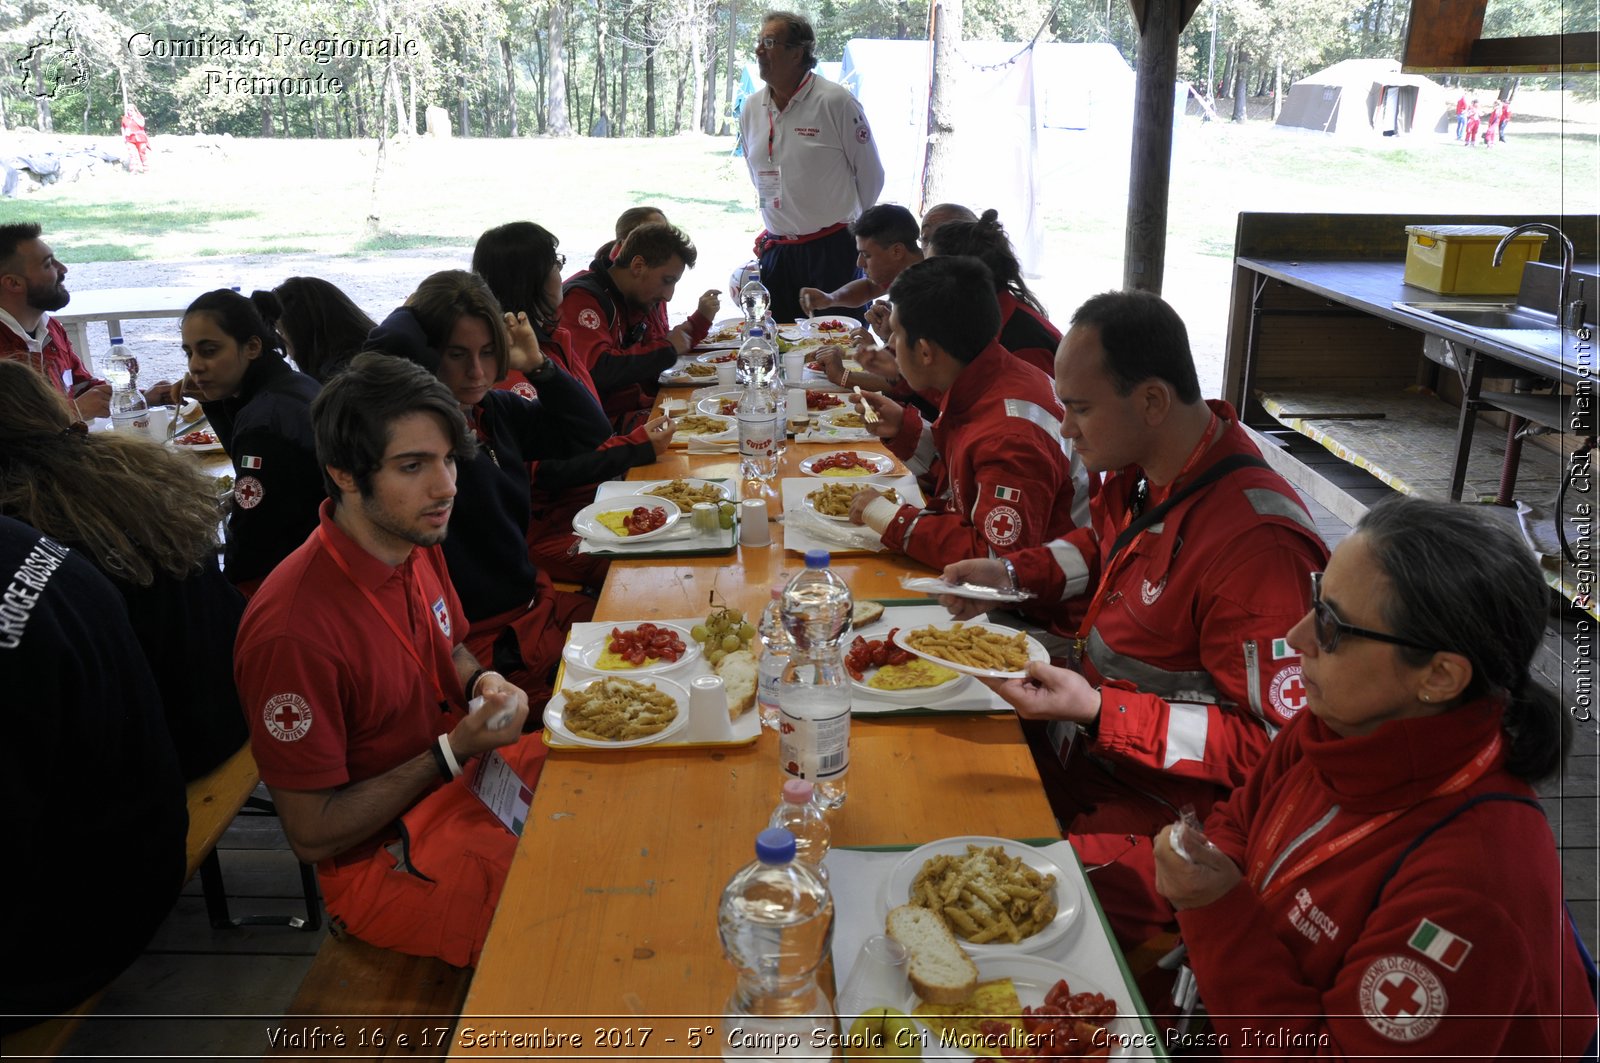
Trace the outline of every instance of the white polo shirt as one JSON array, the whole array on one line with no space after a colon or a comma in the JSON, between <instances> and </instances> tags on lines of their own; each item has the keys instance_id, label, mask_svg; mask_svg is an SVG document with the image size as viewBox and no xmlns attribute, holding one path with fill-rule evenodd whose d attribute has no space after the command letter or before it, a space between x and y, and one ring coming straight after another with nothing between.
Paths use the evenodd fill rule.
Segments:
<instances>
[{"instance_id":1,"label":"white polo shirt","mask_svg":"<svg viewBox=\"0 0 1600 1063\"><path fill-rule=\"evenodd\" d=\"M782 112L773 107L770 88L764 86L745 101L740 117L746 162L759 196L763 223L771 235L804 236L842 221L850 221L876 202L884 182L884 172L864 112L847 89L810 72Z\"/></svg>"}]
</instances>

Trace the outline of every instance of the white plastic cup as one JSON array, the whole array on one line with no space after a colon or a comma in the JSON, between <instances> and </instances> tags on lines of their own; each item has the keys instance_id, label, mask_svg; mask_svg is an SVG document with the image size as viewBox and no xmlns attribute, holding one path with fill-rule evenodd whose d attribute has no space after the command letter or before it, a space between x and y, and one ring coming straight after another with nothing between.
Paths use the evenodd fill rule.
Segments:
<instances>
[{"instance_id":1,"label":"white plastic cup","mask_svg":"<svg viewBox=\"0 0 1600 1063\"><path fill-rule=\"evenodd\" d=\"M809 418L806 391L803 387L789 387L787 391L786 403L788 416L791 421L804 422Z\"/></svg>"},{"instance_id":2,"label":"white plastic cup","mask_svg":"<svg viewBox=\"0 0 1600 1063\"><path fill-rule=\"evenodd\" d=\"M739 515L739 539L741 546L762 547L770 545L771 537L767 516L767 504L763 498L741 500Z\"/></svg>"},{"instance_id":3,"label":"white plastic cup","mask_svg":"<svg viewBox=\"0 0 1600 1063\"><path fill-rule=\"evenodd\" d=\"M718 387L733 387L736 383L737 364L733 361L716 364L716 379Z\"/></svg>"},{"instance_id":4,"label":"white plastic cup","mask_svg":"<svg viewBox=\"0 0 1600 1063\"><path fill-rule=\"evenodd\" d=\"M698 676L690 682L689 722L686 742L730 742L733 736L729 712L729 704L724 682L719 675Z\"/></svg>"},{"instance_id":5,"label":"white plastic cup","mask_svg":"<svg viewBox=\"0 0 1600 1063\"><path fill-rule=\"evenodd\" d=\"M799 384L803 378L806 361L806 356L804 350L793 350L783 353L783 368L786 381L791 384Z\"/></svg>"},{"instance_id":6,"label":"white plastic cup","mask_svg":"<svg viewBox=\"0 0 1600 1063\"><path fill-rule=\"evenodd\" d=\"M171 406L157 406L149 409L149 419L147 430L151 438L158 442L166 442L167 434L176 412L175 408Z\"/></svg>"}]
</instances>

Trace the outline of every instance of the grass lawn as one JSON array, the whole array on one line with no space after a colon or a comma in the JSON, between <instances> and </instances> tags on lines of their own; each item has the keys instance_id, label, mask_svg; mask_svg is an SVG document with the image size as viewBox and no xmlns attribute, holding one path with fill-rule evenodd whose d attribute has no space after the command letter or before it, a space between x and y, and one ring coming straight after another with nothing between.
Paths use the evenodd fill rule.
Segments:
<instances>
[{"instance_id":1,"label":"grass lawn","mask_svg":"<svg viewBox=\"0 0 1600 1063\"><path fill-rule=\"evenodd\" d=\"M575 264L608 237L615 215L626 205L654 202L691 234L702 252L699 267L681 287L676 309L686 309L705 287L723 287L728 271L746 259L757 221L743 161L730 156L731 140L693 136L652 140L530 139L391 142L374 196L375 145L371 142L204 139L156 136L149 175L107 177L47 188L22 200L0 201L0 218L36 218L68 264L259 255L365 256L387 251L440 248L441 266L465 265L462 253L483 229L511 220L532 218L554 231ZM1241 210L1328 212L1548 212L1591 218L1600 206L1600 144L1594 104L1581 107L1560 94L1524 92L1508 145L1466 149L1448 135L1356 140L1280 130L1263 121L1239 125L1182 120L1174 142L1165 292L1189 322L1206 379L1220 358L1235 216ZM1039 150L1047 247L1036 288L1059 321L1089 293L1120 286L1127 185L1126 148L1088 152L1070 134L1052 134Z\"/></svg>"}]
</instances>

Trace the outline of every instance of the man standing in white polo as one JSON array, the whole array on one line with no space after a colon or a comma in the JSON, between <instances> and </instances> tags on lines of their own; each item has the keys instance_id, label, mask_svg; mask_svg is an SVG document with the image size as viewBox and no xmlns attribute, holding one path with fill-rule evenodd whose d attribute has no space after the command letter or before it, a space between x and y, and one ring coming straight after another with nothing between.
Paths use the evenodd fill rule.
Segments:
<instances>
[{"instance_id":1,"label":"man standing in white polo","mask_svg":"<svg viewBox=\"0 0 1600 1063\"><path fill-rule=\"evenodd\" d=\"M757 194L765 228L755 242L764 283L772 295L771 312L777 321L792 321L804 316L797 296L802 286L834 291L856 276L856 246L848 224L865 209L875 204L885 177L864 111L846 89L815 74L815 34L808 20L790 12L768 12L754 49L764 86L745 101L740 118L745 157Z\"/></svg>"}]
</instances>

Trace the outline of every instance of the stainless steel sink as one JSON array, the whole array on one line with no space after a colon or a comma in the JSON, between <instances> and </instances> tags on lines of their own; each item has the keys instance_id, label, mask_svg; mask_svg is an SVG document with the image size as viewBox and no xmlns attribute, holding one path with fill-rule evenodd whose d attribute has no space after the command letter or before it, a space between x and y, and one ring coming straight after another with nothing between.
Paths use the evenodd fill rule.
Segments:
<instances>
[{"instance_id":1,"label":"stainless steel sink","mask_svg":"<svg viewBox=\"0 0 1600 1063\"><path fill-rule=\"evenodd\" d=\"M1395 307L1426 316L1442 319L1468 328L1500 330L1536 330L1559 331L1554 315L1512 303L1396 302Z\"/></svg>"}]
</instances>

